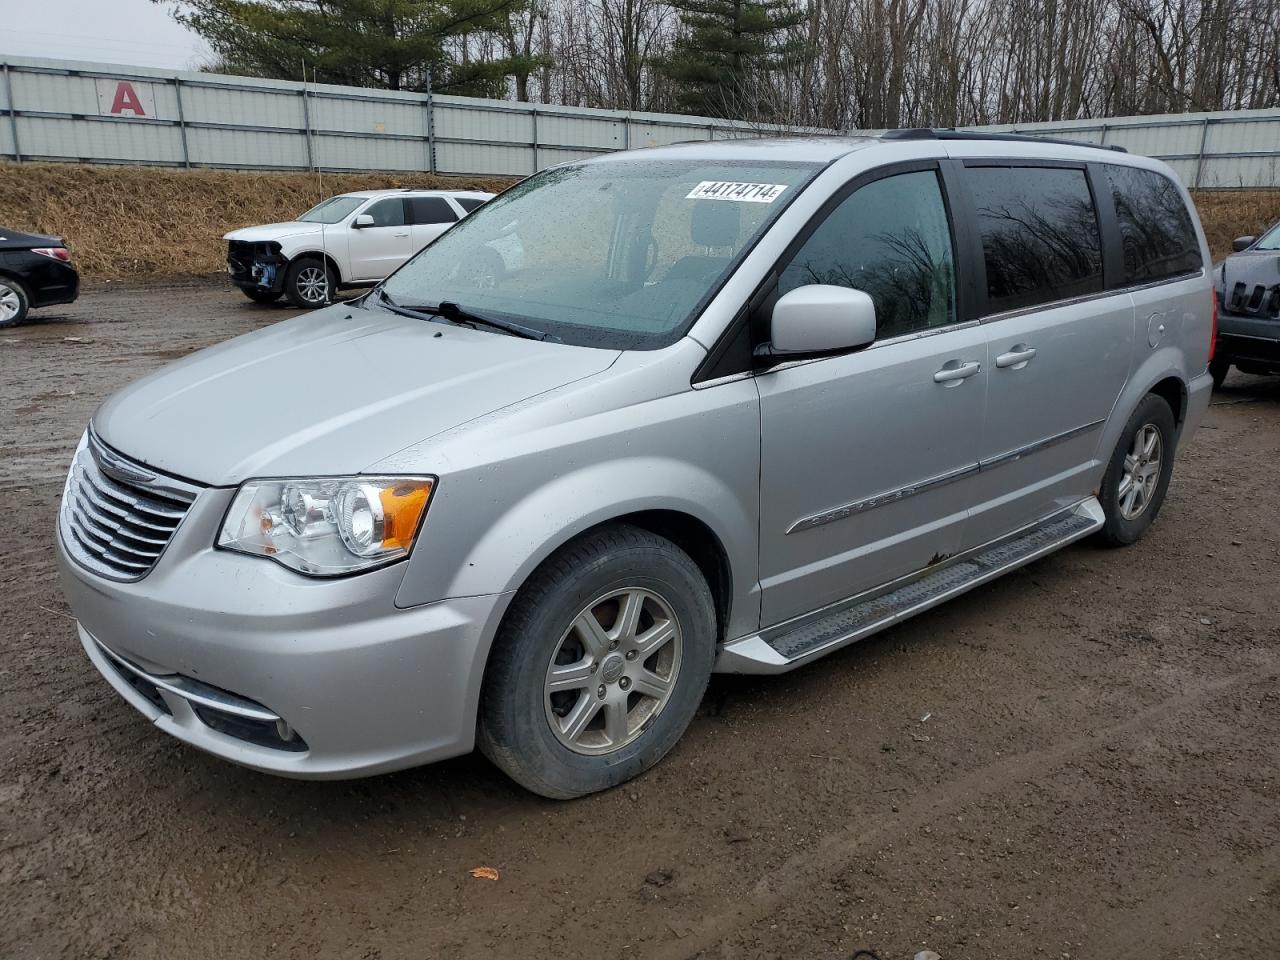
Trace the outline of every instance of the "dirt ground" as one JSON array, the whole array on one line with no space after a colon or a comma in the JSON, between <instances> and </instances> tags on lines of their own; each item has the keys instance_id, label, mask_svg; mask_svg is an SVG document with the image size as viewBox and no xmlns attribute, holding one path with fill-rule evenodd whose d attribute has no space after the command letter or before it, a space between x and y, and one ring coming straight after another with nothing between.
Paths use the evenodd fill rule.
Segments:
<instances>
[{"instance_id":1,"label":"dirt ground","mask_svg":"<svg viewBox=\"0 0 1280 960\"><path fill-rule=\"evenodd\" d=\"M1232 375L1198 434L1183 446L1165 510L1147 540L1120 552L1079 544L806 669L777 679L716 678L699 717L672 756L636 783L574 803L550 803L520 791L478 756L349 784L293 782L250 772L197 752L151 727L100 678L81 651L56 581L52 552L55 509L73 444L96 405L116 387L167 360L290 314L252 305L221 283L167 287L95 286L75 306L39 312L36 322L0 332L0 958L244 958L620 957L625 958L848 958L860 947L899 960L927 948L957 958L1276 958L1280 943L1280 380ZM470 867L498 869L497 882L471 878Z\"/></svg>"}]
</instances>

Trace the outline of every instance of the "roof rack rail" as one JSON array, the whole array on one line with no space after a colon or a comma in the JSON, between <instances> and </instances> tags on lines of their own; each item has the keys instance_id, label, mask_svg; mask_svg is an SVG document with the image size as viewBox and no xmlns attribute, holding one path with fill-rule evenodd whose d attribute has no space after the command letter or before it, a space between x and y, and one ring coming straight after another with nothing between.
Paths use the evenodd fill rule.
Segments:
<instances>
[{"instance_id":1,"label":"roof rack rail","mask_svg":"<svg viewBox=\"0 0 1280 960\"><path fill-rule=\"evenodd\" d=\"M968 131L951 128L904 128L885 131L880 139L891 140L921 140L925 139L948 140L963 140L1033 142L1104 149L1127 154L1126 148L1116 145L1105 145L1088 142L1028 134Z\"/></svg>"}]
</instances>

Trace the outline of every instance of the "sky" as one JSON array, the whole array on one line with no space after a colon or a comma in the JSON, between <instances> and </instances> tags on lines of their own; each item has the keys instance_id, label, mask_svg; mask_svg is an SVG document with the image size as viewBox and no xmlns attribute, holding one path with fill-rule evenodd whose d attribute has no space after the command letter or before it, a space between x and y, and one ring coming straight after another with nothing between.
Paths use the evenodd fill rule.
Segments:
<instances>
[{"instance_id":1,"label":"sky","mask_svg":"<svg viewBox=\"0 0 1280 960\"><path fill-rule=\"evenodd\" d=\"M208 57L209 51L201 39L176 23L169 14L169 4L158 4L148 0L0 0L0 60L6 55L41 57L188 70Z\"/></svg>"}]
</instances>

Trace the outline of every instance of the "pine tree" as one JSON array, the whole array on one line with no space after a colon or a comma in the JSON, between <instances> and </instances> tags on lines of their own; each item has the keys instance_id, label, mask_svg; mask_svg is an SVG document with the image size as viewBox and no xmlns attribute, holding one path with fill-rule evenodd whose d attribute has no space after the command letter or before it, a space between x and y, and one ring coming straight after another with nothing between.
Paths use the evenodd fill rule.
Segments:
<instances>
[{"instance_id":1,"label":"pine tree","mask_svg":"<svg viewBox=\"0 0 1280 960\"><path fill-rule=\"evenodd\" d=\"M786 31L806 20L806 14L791 0L669 0L679 12L684 29L675 42L672 52L656 65L676 86L678 110L697 115L757 119L763 107L762 99L755 91L753 82L760 73L778 68L802 54L802 43L786 38Z\"/></svg>"},{"instance_id":2,"label":"pine tree","mask_svg":"<svg viewBox=\"0 0 1280 960\"><path fill-rule=\"evenodd\" d=\"M450 40L506 29L509 16L527 5L530 0L175 0L174 17L208 41L217 59L215 70L281 79L299 79L303 68L323 82L401 90L425 90L429 71L432 89L451 93L502 97L505 92L505 76L532 68L515 58L471 61L450 56Z\"/></svg>"}]
</instances>

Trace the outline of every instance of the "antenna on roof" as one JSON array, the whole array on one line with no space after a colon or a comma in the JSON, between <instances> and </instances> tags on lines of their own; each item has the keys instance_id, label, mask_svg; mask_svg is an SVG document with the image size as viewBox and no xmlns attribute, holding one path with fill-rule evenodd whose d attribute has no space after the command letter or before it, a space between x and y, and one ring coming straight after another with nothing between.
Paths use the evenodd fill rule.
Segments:
<instances>
[{"instance_id":1,"label":"antenna on roof","mask_svg":"<svg viewBox=\"0 0 1280 960\"><path fill-rule=\"evenodd\" d=\"M329 262L327 251L327 224L321 221L321 240L323 260L322 267L324 278L324 306L330 305L333 299L330 281ZM309 112L306 107L307 101L307 78L305 62L305 58L301 59L303 89L302 94L307 126L307 134L310 139L311 133L309 117ZM322 166L312 152L311 161L317 174L320 203L324 202L323 172ZM312 81L315 82L316 70L313 65Z\"/></svg>"}]
</instances>

